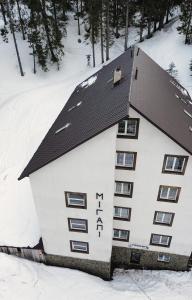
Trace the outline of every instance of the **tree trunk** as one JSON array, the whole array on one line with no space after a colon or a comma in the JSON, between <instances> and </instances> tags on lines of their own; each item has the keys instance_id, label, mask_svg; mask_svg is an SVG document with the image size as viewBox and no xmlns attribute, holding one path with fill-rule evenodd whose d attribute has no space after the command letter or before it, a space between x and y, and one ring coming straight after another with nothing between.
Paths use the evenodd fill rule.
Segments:
<instances>
[{"instance_id":1,"label":"tree trunk","mask_svg":"<svg viewBox=\"0 0 192 300\"><path fill-rule=\"evenodd\" d=\"M101 62L104 63L104 53L103 38L103 9L102 0L101 1L101 6L100 21L100 30L101 46Z\"/></svg>"},{"instance_id":2,"label":"tree trunk","mask_svg":"<svg viewBox=\"0 0 192 300\"><path fill-rule=\"evenodd\" d=\"M52 44L50 39L49 30L48 24L47 21L47 17L45 9L45 0L42 0L42 4L40 0L40 2L41 12L43 20L43 22L44 26L47 39L47 41L51 55L53 62L57 62L57 59L54 53Z\"/></svg>"},{"instance_id":3,"label":"tree trunk","mask_svg":"<svg viewBox=\"0 0 192 300\"><path fill-rule=\"evenodd\" d=\"M57 18L57 14L55 2L56 1L52 0L53 7L53 11L55 23L56 30L58 27Z\"/></svg>"},{"instance_id":4,"label":"tree trunk","mask_svg":"<svg viewBox=\"0 0 192 300\"><path fill-rule=\"evenodd\" d=\"M116 1L116 23L115 21L116 25L115 36L117 39L119 36L119 21L118 23L119 13L118 15L119 12L118 1Z\"/></svg>"},{"instance_id":5,"label":"tree trunk","mask_svg":"<svg viewBox=\"0 0 192 300\"><path fill-rule=\"evenodd\" d=\"M109 0L106 0L106 59L108 62L109 58Z\"/></svg>"},{"instance_id":6,"label":"tree trunk","mask_svg":"<svg viewBox=\"0 0 192 300\"><path fill-rule=\"evenodd\" d=\"M24 30L23 21L21 15L20 7L19 4L19 0L16 0L18 13L20 22L21 29L23 38L24 41L25 39L25 34Z\"/></svg>"},{"instance_id":7,"label":"tree trunk","mask_svg":"<svg viewBox=\"0 0 192 300\"><path fill-rule=\"evenodd\" d=\"M21 76L24 76L24 74L22 66L19 52L17 44L17 42L15 34L14 25L11 14L9 6L9 0L7 0L7 12L9 20L10 25L10 29L13 37L16 53L18 61L20 72Z\"/></svg>"},{"instance_id":8,"label":"tree trunk","mask_svg":"<svg viewBox=\"0 0 192 300\"><path fill-rule=\"evenodd\" d=\"M188 38L190 27L192 15L192 5L190 8L190 13L187 27L186 31L185 40L185 44L188 44L189 42L189 36Z\"/></svg>"},{"instance_id":9,"label":"tree trunk","mask_svg":"<svg viewBox=\"0 0 192 300\"><path fill-rule=\"evenodd\" d=\"M1 10L4 22L4 25L7 25L7 23L5 11L3 3L1 3L0 6L1 6Z\"/></svg>"},{"instance_id":10,"label":"tree trunk","mask_svg":"<svg viewBox=\"0 0 192 300\"><path fill-rule=\"evenodd\" d=\"M93 67L95 67L95 48L94 33L94 27L92 23L91 31L91 35L92 49L93 64Z\"/></svg>"},{"instance_id":11,"label":"tree trunk","mask_svg":"<svg viewBox=\"0 0 192 300\"><path fill-rule=\"evenodd\" d=\"M35 52L34 45L32 45L33 53L33 71L35 75L36 73L36 61Z\"/></svg>"},{"instance_id":12,"label":"tree trunk","mask_svg":"<svg viewBox=\"0 0 192 300\"><path fill-rule=\"evenodd\" d=\"M77 0L76 6L77 12L78 28L78 35L80 35L81 34L80 29L80 25L79 12L79 1Z\"/></svg>"},{"instance_id":13,"label":"tree trunk","mask_svg":"<svg viewBox=\"0 0 192 300\"><path fill-rule=\"evenodd\" d=\"M125 32L125 37L124 50L126 51L128 48L128 32L129 18L129 0L127 0L126 11L126 17Z\"/></svg>"}]
</instances>

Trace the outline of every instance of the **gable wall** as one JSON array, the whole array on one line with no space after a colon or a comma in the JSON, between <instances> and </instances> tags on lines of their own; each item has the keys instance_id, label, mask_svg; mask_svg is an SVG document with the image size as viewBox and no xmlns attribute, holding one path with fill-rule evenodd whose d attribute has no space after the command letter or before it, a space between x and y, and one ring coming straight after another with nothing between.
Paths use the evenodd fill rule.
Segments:
<instances>
[{"instance_id":1,"label":"gable wall","mask_svg":"<svg viewBox=\"0 0 192 300\"><path fill-rule=\"evenodd\" d=\"M30 175L30 181L39 219L44 246L46 253L55 255L105 261L109 262L111 257L113 209L114 177L115 147L116 126L111 128L95 137L63 156ZM87 209L78 209L66 207L64 193L66 191L87 193ZM69 232L67 217L88 219L88 233ZM72 252L70 250L69 240L73 240L89 242L89 254L84 254ZM99 215L102 219L104 227L100 239L96 230L97 220L96 210L98 207L98 200L96 200L96 193L103 193L103 200L101 200L101 208L103 211Z\"/></svg>"}]
</instances>

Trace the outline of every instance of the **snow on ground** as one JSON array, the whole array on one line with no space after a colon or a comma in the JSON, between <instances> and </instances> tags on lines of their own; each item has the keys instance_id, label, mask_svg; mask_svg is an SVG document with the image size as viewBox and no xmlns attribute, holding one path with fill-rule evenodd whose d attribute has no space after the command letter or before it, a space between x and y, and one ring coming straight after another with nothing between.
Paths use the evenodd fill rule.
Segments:
<instances>
[{"instance_id":1,"label":"snow on ground","mask_svg":"<svg viewBox=\"0 0 192 300\"><path fill-rule=\"evenodd\" d=\"M39 70L36 76L32 72L32 57L28 55L29 51L25 42L20 40L19 45L25 76L20 77L12 39L10 36L10 43L6 44L0 41L0 152L0 245L33 246L38 242L40 235L38 223L28 178L18 182L17 179L43 138L46 133L68 99L75 86L89 77L101 67L100 62L100 44L96 45L96 59L97 67L94 69L87 66L86 55L91 53L91 46L86 42L78 43L79 36L77 34L77 23L71 15L68 27L68 34L65 40L65 54L60 71L55 70L51 66L51 72L45 73ZM183 40L183 36L179 36L176 30L178 22L166 28L162 32L158 32L153 38L138 45L145 51L158 63L167 70L170 61L174 61L179 72L179 80L192 93L190 73L188 67L191 56L191 46L184 45ZM124 38L119 38L113 46L110 52L111 58L116 57L123 52ZM138 38L137 30L133 28L130 32L129 40L132 45Z\"/></svg>"},{"instance_id":2,"label":"snow on ground","mask_svg":"<svg viewBox=\"0 0 192 300\"><path fill-rule=\"evenodd\" d=\"M164 299L169 300L192 300L192 272L188 272L154 271L133 271L135 270L125 271L117 270L114 274L114 280L109 282L104 281L101 279L79 271L61 268L51 267L9 256L5 254L0 254L0 299L9 300L51 300L55 299L60 300L83 300L87 299L94 300L160 300Z\"/></svg>"}]
</instances>

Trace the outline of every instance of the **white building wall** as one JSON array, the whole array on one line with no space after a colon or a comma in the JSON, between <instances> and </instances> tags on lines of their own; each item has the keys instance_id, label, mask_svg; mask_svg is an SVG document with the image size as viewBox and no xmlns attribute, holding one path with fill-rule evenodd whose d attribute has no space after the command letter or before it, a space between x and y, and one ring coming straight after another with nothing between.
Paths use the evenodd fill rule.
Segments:
<instances>
[{"instance_id":1,"label":"white building wall","mask_svg":"<svg viewBox=\"0 0 192 300\"><path fill-rule=\"evenodd\" d=\"M91 139L63 156L30 175L31 184L40 224L45 250L46 253L51 254L104 261L109 262L111 257L112 238L114 180L114 175L116 133L116 126L113 127ZM87 193L87 209L66 208L64 193L66 191ZM88 233L70 232L68 228L68 217L88 219ZM89 243L89 254L71 252L69 240L85 241ZM96 193L103 193L104 198L101 201L101 208L103 211L98 215L102 218L104 229L99 237L96 228L96 224L97 220L96 211L98 207L98 200L96 200Z\"/></svg>"},{"instance_id":2,"label":"white building wall","mask_svg":"<svg viewBox=\"0 0 192 300\"><path fill-rule=\"evenodd\" d=\"M191 232L192 226L192 157L184 150L183 149L131 108L130 111L130 117L140 118L139 135L138 139L125 139L117 138L116 150L137 152L136 171L124 170L115 170L115 180L134 182L133 194L133 198L114 197L114 205L132 208L131 222L114 220L113 228L126 229L130 230L130 238L129 242L113 241L113 245L125 247L129 247L135 244L149 247L150 251L166 252L190 256L192 249L192 236ZM186 155L190 156L188 162L185 174L184 176L180 175L164 174L162 172L164 154ZM181 191L178 203L161 202L157 201L158 190L160 185L181 186ZM173 212L175 215L172 227L159 225L153 225L154 215L155 211ZM164 247L159 247L150 245L150 241L151 233L167 235L172 236L170 248ZM177 124L174 125L179 127L179 119Z\"/></svg>"}]
</instances>

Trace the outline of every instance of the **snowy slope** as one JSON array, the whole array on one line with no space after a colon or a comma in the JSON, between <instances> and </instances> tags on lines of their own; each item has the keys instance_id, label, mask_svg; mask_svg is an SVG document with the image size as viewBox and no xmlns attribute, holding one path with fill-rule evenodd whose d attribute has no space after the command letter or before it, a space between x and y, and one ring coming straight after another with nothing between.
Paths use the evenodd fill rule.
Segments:
<instances>
[{"instance_id":1,"label":"snowy slope","mask_svg":"<svg viewBox=\"0 0 192 300\"><path fill-rule=\"evenodd\" d=\"M36 76L32 72L32 59L28 54L27 44L22 41L18 42L25 73L25 77L20 77L12 40L10 36L10 43L6 44L0 41L0 158L0 245L33 246L38 242L40 235L37 218L28 179L27 178L18 183L17 178L37 148L44 136L64 105L76 85L85 79L100 68L100 46L96 45L96 54L97 68L93 69L86 66L86 55L91 53L90 45L85 43L78 43L77 28L77 24L71 15L68 30L68 34L65 40L65 54L62 66L60 71L54 70L45 74L39 70ZM176 31L177 23L169 28L156 34L154 38L146 41L138 45L163 67L167 69L170 62L174 60L179 72L179 78L182 84L192 92L191 78L188 69L188 65L191 58L191 46L185 46L183 43L183 37L178 35ZM124 40L120 38L113 46L111 53L111 59L122 53ZM130 32L130 43L135 42L137 35L136 29Z\"/></svg>"},{"instance_id":2,"label":"snowy slope","mask_svg":"<svg viewBox=\"0 0 192 300\"><path fill-rule=\"evenodd\" d=\"M63 268L49 267L42 264L33 263L28 261L13 257L4 254L0 254L0 299L9 300L51 300L55 299L60 300L83 300L87 299L94 300L160 300L164 299L171 300L192 300L192 272L188 272L154 271L116 271L114 275L114 280L110 282L106 282L99 278L77 271Z\"/></svg>"}]
</instances>

